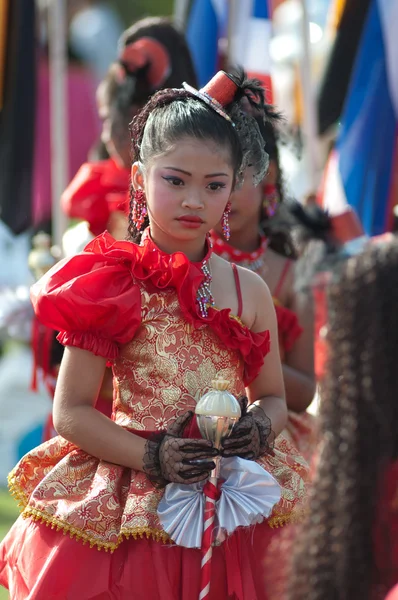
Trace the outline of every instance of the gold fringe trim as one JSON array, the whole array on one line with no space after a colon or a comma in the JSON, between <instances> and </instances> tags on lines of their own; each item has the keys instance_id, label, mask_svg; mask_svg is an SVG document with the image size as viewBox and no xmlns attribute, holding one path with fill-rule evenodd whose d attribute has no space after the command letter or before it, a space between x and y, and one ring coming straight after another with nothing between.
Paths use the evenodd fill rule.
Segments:
<instances>
[{"instance_id":1,"label":"gold fringe trim","mask_svg":"<svg viewBox=\"0 0 398 600\"><path fill-rule=\"evenodd\" d=\"M307 514L306 510L302 507L298 507L300 508L295 508L289 513L285 515L276 515L272 516L268 519L268 523L271 528L278 528L283 527L290 524L299 524L303 521Z\"/></svg>"},{"instance_id":2,"label":"gold fringe trim","mask_svg":"<svg viewBox=\"0 0 398 600\"><path fill-rule=\"evenodd\" d=\"M104 542L97 540L83 530L75 527L56 517L48 515L42 511L28 506L28 499L22 488L15 479L15 469L8 475L8 486L10 493L16 500L21 510L22 518L32 518L34 521L39 522L58 531L62 530L64 535L68 534L72 538L89 544L91 548L95 547L99 550L103 550L113 553L123 541L132 537L134 539L141 539L145 538L166 544L172 544L174 543L166 532L154 528L146 527L138 527L131 530L122 530L119 535L116 543L108 542ZM285 515L276 515L272 516L267 520L268 524L271 528L280 528L290 524L297 524L303 521L306 514L306 510L301 507L299 509L295 508L289 513Z\"/></svg>"},{"instance_id":3,"label":"gold fringe trim","mask_svg":"<svg viewBox=\"0 0 398 600\"><path fill-rule=\"evenodd\" d=\"M28 499L24 491L21 486L17 482L15 475L15 468L9 474L7 479L9 492L17 502L19 508L24 509L28 503Z\"/></svg>"},{"instance_id":4,"label":"gold fringe trim","mask_svg":"<svg viewBox=\"0 0 398 600\"><path fill-rule=\"evenodd\" d=\"M145 527L138 527L131 530L122 531L119 535L116 543L99 541L94 538L83 530L72 526L58 518L50 516L39 510L28 506L22 513L22 518L30 518L37 522L41 523L58 531L62 531L64 535L68 534L71 539L75 539L89 544L91 548L95 547L98 550L104 550L107 552L113 553L125 539L129 539L131 537L135 539L141 539L145 538L164 543L172 543L170 537L164 532L153 528Z\"/></svg>"}]
</instances>

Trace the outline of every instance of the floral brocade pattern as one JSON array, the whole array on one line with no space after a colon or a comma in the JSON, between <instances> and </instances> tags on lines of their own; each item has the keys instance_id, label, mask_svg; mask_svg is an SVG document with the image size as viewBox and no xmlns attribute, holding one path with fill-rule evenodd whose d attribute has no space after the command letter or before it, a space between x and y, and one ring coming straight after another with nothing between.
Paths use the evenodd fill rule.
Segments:
<instances>
[{"instance_id":1,"label":"floral brocade pattern","mask_svg":"<svg viewBox=\"0 0 398 600\"><path fill-rule=\"evenodd\" d=\"M201 396L210 390L212 380L219 374L230 382L230 390L237 398L246 394L243 382L243 364L239 352L228 349L219 341L216 335L209 327L195 328L184 320L175 294L150 293L143 288L142 293L143 297L142 322L133 341L124 347L114 365L115 404L114 409L115 422L125 427L142 431L160 431L168 427L171 422L188 410L194 410L197 402ZM134 370L134 378L130 377Z\"/></svg>"},{"instance_id":2,"label":"floral brocade pattern","mask_svg":"<svg viewBox=\"0 0 398 600\"><path fill-rule=\"evenodd\" d=\"M225 311L213 311L208 319L200 319L194 311L195 286L200 280L200 273L181 255L162 257L151 245L139 250L126 242L116 243L108 236L102 236L85 249L85 253L57 266L37 291L34 302L41 316L47 315L47 324L64 332L65 343L89 350L112 360L114 379L113 419L121 426L144 437L161 430L187 410L194 409L199 398L210 389L212 380L218 374L229 380L231 392L238 397L245 393L244 382L253 379L269 349L269 333L253 334ZM25 517L33 518L98 548L112 551L126 538L147 536L162 542L171 542L158 521L157 508L163 492L154 488L144 473L94 458L63 438L55 437L36 448L22 458L9 476L10 489L20 502ZM270 526L279 526L298 518L304 494L304 480L307 476L307 465L283 437L277 439L274 453L258 461L280 482L283 496L269 520ZM67 326L76 317L81 320L70 330L59 328L61 307L63 321ZM84 314L75 309L82 294L84 298ZM56 307L54 319L49 323L53 302ZM120 298L126 299L124 309L120 309ZM96 321L102 322L100 332L96 330ZM96 299L97 290L106 300ZM82 325L83 316L87 323Z\"/></svg>"},{"instance_id":3,"label":"floral brocade pattern","mask_svg":"<svg viewBox=\"0 0 398 600\"><path fill-rule=\"evenodd\" d=\"M154 489L144 473L98 460L60 437L56 437L35 449L21 460L9 477L10 487L24 508L23 514L63 530L90 545L113 551L125 538L146 535L160 541L169 542L168 536L163 532L157 516L157 507L164 492ZM123 347L113 366L115 387L114 420L123 427L143 432L163 430L175 418L189 409L194 409L198 399L210 389L212 380L218 372L230 380L232 392L238 397L245 392L242 380L243 364L238 352L226 349L209 328L196 329L182 319L176 298L172 293L144 296L143 318L135 339ZM258 462L277 479L282 487L282 497L269 522L271 526L281 526L299 518L305 491L304 482L307 476L307 464L283 437L278 437L273 454L263 457Z\"/></svg>"}]
</instances>

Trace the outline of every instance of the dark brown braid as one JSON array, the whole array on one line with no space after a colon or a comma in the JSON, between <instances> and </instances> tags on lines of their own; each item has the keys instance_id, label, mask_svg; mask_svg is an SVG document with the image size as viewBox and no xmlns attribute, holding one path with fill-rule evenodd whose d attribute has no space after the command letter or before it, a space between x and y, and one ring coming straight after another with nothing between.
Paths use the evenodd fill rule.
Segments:
<instances>
[{"instance_id":1,"label":"dark brown braid","mask_svg":"<svg viewBox=\"0 0 398 600\"><path fill-rule=\"evenodd\" d=\"M398 345L398 240L387 244L373 245L364 254L349 260L344 266L340 280L332 285L329 298L330 331L329 335L330 351L328 374L323 388L320 421L322 439L314 482L310 492L309 513L295 544L293 571L288 600L370 600L372 586L380 583L381 576L376 571L372 540L377 505L382 491L379 486L384 470L398 455L398 378L397 367Z\"/></svg>"},{"instance_id":2,"label":"dark brown braid","mask_svg":"<svg viewBox=\"0 0 398 600\"><path fill-rule=\"evenodd\" d=\"M165 89L159 91L152 96L144 107L135 117L130 125L132 162L140 160L140 149L146 123L153 110L167 105L176 100L189 97L189 93L183 89ZM131 183L130 188L128 238L134 242L139 243L141 239L141 233L149 224L149 219L146 215L141 232L138 230L135 223L131 217L133 209L134 195L134 189Z\"/></svg>"}]
</instances>

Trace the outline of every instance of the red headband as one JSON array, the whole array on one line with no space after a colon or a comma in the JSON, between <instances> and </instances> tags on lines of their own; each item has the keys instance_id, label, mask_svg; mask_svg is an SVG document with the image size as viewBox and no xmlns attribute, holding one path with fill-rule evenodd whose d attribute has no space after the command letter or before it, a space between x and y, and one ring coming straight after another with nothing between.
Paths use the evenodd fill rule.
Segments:
<instances>
[{"instance_id":1,"label":"red headband","mask_svg":"<svg viewBox=\"0 0 398 600\"><path fill-rule=\"evenodd\" d=\"M171 71L169 54L163 45L154 38L144 37L125 46L119 58L119 62L123 65L128 72L133 72L149 64L148 73L148 81L153 89L159 88L164 82ZM125 78L126 74L125 72L121 75L121 79Z\"/></svg>"},{"instance_id":2,"label":"red headband","mask_svg":"<svg viewBox=\"0 0 398 600\"><path fill-rule=\"evenodd\" d=\"M223 71L219 71L205 86L199 90L197 90L184 82L183 87L194 96L200 99L210 106L214 110L224 118L232 123L232 120L224 108L234 100L238 87L238 86L228 74Z\"/></svg>"}]
</instances>

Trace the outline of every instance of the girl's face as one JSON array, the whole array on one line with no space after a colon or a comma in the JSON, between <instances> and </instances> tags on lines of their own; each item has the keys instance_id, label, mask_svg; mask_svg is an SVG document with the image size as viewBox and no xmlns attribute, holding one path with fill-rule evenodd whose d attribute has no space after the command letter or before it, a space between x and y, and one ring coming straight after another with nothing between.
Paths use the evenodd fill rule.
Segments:
<instances>
[{"instance_id":1,"label":"girl's face","mask_svg":"<svg viewBox=\"0 0 398 600\"><path fill-rule=\"evenodd\" d=\"M162 240L169 240L173 244L178 241L191 243L197 240L203 244L206 233L216 225L220 220L231 193L234 175L228 150L218 147L211 141L204 141L186 137L182 139L168 151L161 155L152 158L144 168L143 174L138 163L133 164L133 183L136 190L139 186L145 189L152 236L158 243Z\"/></svg>"},{"instance_id":2,"label":"girl's face","mask_svg":"<svg viewBox=\"0 0 398 600\"><path fill-rule=\"evenodd\" d=\"M98 98L98 109L102 124L101 140L105 146L108 153L121 167L130 168L131 162L129 124L135 113L134 108L129 115L123 115L113 106L106 103L101 100L101 96L99 93Z\"/></svg>"},{"instance_id":3,"label":"girl's face","mask_svg":"<svg viewBox=\"0 0 398 600\"><path fill-rule=\"evenodd\" d=\"M245 172L243 184L231 194L231 211L229 217L229 222L231 234L237 234L247 228L251 228L255 231L258 229L261 215L261 207L263 200L263 190L264 184L273 183L275 178L275 168L274 161L271 161L267 175L259 185L254 186L253 181L253 167L248 167ZM222 234L222 228L220 223L216 228L218 234Z\"/></svg>"}]
</instances>

